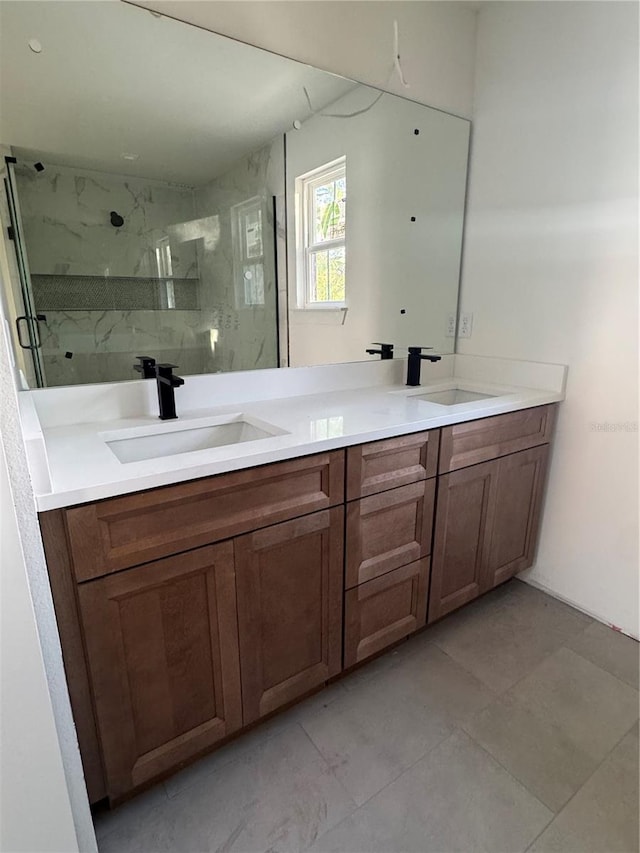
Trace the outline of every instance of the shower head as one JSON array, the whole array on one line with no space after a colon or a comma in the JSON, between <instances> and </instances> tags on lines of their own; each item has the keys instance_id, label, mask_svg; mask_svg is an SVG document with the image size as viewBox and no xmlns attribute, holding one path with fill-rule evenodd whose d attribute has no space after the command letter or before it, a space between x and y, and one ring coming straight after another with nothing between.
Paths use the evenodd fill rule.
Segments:
<instances>
[{"instance_id":1,"label":"shower head","mask_svg":"<svg viewBox=\"0 0 640 853\"><path fill-rule=\"evenodd\" d=\"M110 221L113 226L117 228L122 227L124 223L123 217L115 211L110 211Z\"/></svg>"}]
</instances>

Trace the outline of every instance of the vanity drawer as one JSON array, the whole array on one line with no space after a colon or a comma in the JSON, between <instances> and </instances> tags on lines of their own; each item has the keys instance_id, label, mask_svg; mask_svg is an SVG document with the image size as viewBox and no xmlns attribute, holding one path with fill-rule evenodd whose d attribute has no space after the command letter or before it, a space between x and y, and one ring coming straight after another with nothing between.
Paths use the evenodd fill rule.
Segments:
<instances>
[{"instance_id":1,"label":"vanity drawer","mask_svg":"<svg viewBox=\"0 0 640 853\"><path fill-rule=\"evenodd\" d=\"M75 576L78 581L84 581L139 564L216 542L233 536L340 504L344 498L344 451L340 450L139 493L72 508L65 511Z\"/></svg>"},{"instance_id":2,"label":"vanity drawer","mask_svg":"<svg viewBox=\"0 0 640 853\"><path fill-rule=\"evenodd\" d=\"M435 479L429 479L351 502L347 506L345 588L349 589L430 554L435 498Z\"/></svg>"},{"instance_id":3,"label":"vanity drawer","mask_svg":"<svg viewBox=\"0 0 640 853\"><path fill-rule=\"evenodd\" d=\"M345 592L345 669L382 650L425 625L430 565L430 558L426 557Z\"/></svg>"},{"instance_id":4,"label":"vanity drawer","mask_svg":"<svg viewBox=\"0 0 640 853\"><path fill-rule=\"evenodd\" d=\"M347 500L352 500L436 476L439 438L439 430L432 430L351 447L347 451Z\"/></svg>"},{"instance_id":5,"label":"vanity drawer","mask_svg":"<svg viewBox=\"0 0 640 853\"><path fill-rule=\"evenodd\" d=\"M556 413L556 404L551 404L473 421L442 428L441 435L439 473L445 473L509 454L532 447L550 442Z\"/></svg>"}]
</instances>

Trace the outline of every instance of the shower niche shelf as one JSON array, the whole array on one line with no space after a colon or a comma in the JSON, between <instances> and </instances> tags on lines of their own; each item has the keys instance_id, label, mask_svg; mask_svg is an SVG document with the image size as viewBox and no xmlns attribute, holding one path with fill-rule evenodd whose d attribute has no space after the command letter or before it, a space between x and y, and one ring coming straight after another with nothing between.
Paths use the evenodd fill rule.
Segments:
<instances>
[{"instance_id":1,"label":"shower niche shelf","mask_svg":"<svg viewBox=\"0 0 640 853\"><path fill-rule=\"evenodd\" d=\"M35 304L39 312L48 311L163 310L200 310L199 278L161 277L110 277L87 275L31 274L31 280Z\"/></svg>"}]
</instances>

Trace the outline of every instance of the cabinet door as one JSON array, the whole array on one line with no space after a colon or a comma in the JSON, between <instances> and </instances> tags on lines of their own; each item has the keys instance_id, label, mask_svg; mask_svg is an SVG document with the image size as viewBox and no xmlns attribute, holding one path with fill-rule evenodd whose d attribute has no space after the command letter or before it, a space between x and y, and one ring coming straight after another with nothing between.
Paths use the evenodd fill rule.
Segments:
<instances>
[{"instance_id":1,"label":"cabinet door","mask_svg":"<svg viewBox=\"0 0 640 853\"><path fill-rule=\"evenodd\" d=\"M347 507L346 541L346 588L351 588L430 554L435 494L435 478L388 491L349 503Z\"/></svg>"},{"instance_id":2,"label":"cabinet door","mask_svg":"<svg viewBox=\"0 0 640 853\"><path fill-rule=\"evenodd\" d=\"M492 522L493 497L498 466L498 460L477 465L441 476L439 480L432 566L432 579L429 599L428 622L432 622L477 597L486 587L486 570Z\"/></svg>"},{"instance_id":3,"label":"cabinet door","mask_svg":"<svg viewBox=\"0 0 640 853\"><path fill-rule=\"evenodd\" d=\"M396 569L346 592L345 609L345 668L354 665L424 626L426 619L426 605L429 576L429 557Z\"/></svg>"},{"instance_id":4,"label":"cabinet door","mask_svg":"<svg viewBox=\"0 0 640 853\"><path fill-rule=\"evenodd\" d=\"M208 748L242 726L235 587L232 543L223 543L144 565L80 585L78 592L97 718L104 759L108 794L112 800Z\"/></svg>"},{"instance_id":5,"label":"cabinet door","mask_svg":"<svg viewBox=\"0 0 640 853\"><path fill-rule=\"evenodd\" d=\"M242 690L244 723L249 723L319 686L341 670L344 513L341 507L311 515L239 537L235 541Z\"/></svg>"},{"instance_id":6,"label":"cabinet door","mask_svg":"<svg viewBox=\"0 0 640 853\"><path fill-rule=\"evenodd\" d=\"M548 445L544 445L499 459L495 493L495 503L489 551L487 577L487 589L497 585L531 565L534 557L540 523L549 449Z\"/></svg>"}]
</instances>

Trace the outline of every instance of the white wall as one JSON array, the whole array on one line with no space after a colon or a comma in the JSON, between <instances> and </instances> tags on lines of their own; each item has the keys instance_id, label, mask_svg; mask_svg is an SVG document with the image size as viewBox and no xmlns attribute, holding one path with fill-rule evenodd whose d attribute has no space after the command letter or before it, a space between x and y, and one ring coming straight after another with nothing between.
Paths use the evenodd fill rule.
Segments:
<instances>
[{"instance_id":1,"label":"white wall","mask_svg":"<svg viewBox=\"0 0 640 853\"><path fill-rule=\"evenodd\" d=\"M638 636L638 394L638 206L638 6L634 3L600 2L497 2L479 12L476 86L470 186L463 267L462 310L474 313L473 337L460 342L459 352L568 363L570 367L566 402L561 406L539 554L529 579L602 619ZM615 432L596 426L615 424Z\"/></svg>"},{"instance_id":2,"label":"white wall","mask_svg":"<svg viewBox=\"0 0 640 853\"><path fill-rule=\"evenodd\" d=\"M368 2L348 0L307 2L303 0L246 0L242 3L235 0L135 0L138 4L269 50L468 118L472 115L476 14L471 4L449 0L421 2L399 0ZM410 88L405 89L392 71L394 18L399 23L402 64Z\"/></svg>"},{"instance_id":3,"label":"white wall","mask_svg":"<svg viewBox=\"0 0 640 853\"><path fill-rule=\"evenodd\" d=\"M7 339L6 309L0 277L0 670L1 674L0 785L0 850L4 853L70 853L77 850L87 853L97 850L63 666L59 640L33 496L18 417L14 369ZM5 269L4 244L0 242L0 270Z\"/></svg>"},{"instance_id":4,"label":"white wall","mask_svg":"<svg viewBox=\"0 0 640 853\"><path fill-rule=\"evenodd\" d=\"M0 683L3 700L0 730L0 749L2 756L0 783L0 848L4 853L58 851L65 853L77 851L78 847L37 630L10 487L3 444L0 440Z\"/></svg>"}]
</instances>

